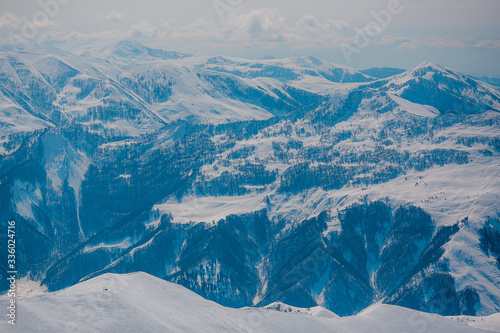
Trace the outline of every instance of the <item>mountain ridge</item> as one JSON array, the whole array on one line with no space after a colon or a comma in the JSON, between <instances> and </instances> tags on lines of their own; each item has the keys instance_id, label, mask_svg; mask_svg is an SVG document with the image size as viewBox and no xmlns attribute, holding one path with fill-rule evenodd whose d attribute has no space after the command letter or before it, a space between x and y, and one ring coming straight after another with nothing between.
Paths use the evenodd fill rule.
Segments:
<instances>
[{"instance_id":1,"label":"mountain ridge","mask_svg":"<svg viewBox=\"0 0 500 333\"><path fill-rule=\"evenodd\" d=\"M19 223L20 275L39 281L56 291L105 272L126 273L140 270L182 285L211 300L236 308L280 301L298 307L322 306L342 316L356 314L378 301L445 315L484 315L500 311L498 228L500 125L499 90L457 72L426 62L408 71L380 80L365 76L358 82L359 71L341 67L337 78L332 64L310 56L259 61L210 56L152 60L147 51L123 53L128 64L60 53L4 52L0 54L2 85L0 157L0 213Z\"/></svg>"}]
</instances>

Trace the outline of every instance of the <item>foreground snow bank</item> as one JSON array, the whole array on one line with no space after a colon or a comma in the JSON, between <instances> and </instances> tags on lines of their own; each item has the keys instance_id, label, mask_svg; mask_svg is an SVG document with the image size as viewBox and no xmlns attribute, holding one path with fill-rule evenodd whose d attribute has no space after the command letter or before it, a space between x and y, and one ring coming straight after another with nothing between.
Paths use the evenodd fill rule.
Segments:
<instances>
[{"instance_id":1,"label":"foreground snow bank","mask_svg":"<svg viewBox=\"0 0 500 333\"><path fill-rule=\"evenodd\" d=\"M466 325L467 321L419 312L395 306L376 304L356 316L340 318L333 314L319 308L300 309L277 303L266 308L247 308L237 309L227 308L205 299L179 285L173 284L144 273L135 273L126 275L108 274L102 275L59 292L32 296L18 299L18 321L15 327L7 324L6 319L0 323L0 332L183 332L371 332L448 332L452 333L471 332L486 332L477 328L491 329L498 326L498 315L483 318L475 318L476 328ZM0 299L1 307L5 309L8 300Z\"/></svg>"}]
</instances>

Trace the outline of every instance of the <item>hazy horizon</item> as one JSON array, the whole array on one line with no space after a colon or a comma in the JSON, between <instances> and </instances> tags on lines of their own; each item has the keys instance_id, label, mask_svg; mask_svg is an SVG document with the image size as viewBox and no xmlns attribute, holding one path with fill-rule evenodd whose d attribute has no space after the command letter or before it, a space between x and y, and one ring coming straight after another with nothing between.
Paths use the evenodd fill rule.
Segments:
<instances>
[{"instance_id":1,"label":"hazy horizon","mask_svg":"<svg viewBox=\"0 0 500 333\"><path fill-rule=\"evenodd\" d=\"M297 1L292 3L282 0L265 1L233 0L211 0L178 2L151 0L113 0L103 3L96 0L26 0L1 4L0 43L5 44L15 42L50 44L65 48L69 45L91 41L134 39L148 46L192 54L223 55L254 59L270 56L281 58L293 55L307 55L359 69L379 67L411 68L424 61L431 61L471 75L500 77L500 24L497 19L500 3L494 0L464 1L361 0L353 2Z\"/></svg>"}]
</instances>

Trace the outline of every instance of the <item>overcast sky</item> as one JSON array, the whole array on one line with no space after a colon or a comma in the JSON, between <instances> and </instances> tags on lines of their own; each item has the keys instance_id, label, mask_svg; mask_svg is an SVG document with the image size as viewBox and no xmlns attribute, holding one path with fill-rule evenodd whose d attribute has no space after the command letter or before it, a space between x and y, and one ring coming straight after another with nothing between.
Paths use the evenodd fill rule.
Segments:
<instances>
[{"instance_id":1,"label":"overcast sky","mask_svg":"<svg viewBox=\"0 0 500 333\"><path fill-rule=\"evenodd\" d=\"M304 1L282 0L96 0L2 0L0 7L0 34L3 44L15 39L30 43L38 42L53 43L63 47L89 41L134 38L150 46L196 54L216 54L254 58L267 56L282 57L290 55L313 55L336 63L345 64L359 69L377 66L409 68L427 60L471 74L500 77L500 0L312 0Z\"/></svg>"}]
</instances>

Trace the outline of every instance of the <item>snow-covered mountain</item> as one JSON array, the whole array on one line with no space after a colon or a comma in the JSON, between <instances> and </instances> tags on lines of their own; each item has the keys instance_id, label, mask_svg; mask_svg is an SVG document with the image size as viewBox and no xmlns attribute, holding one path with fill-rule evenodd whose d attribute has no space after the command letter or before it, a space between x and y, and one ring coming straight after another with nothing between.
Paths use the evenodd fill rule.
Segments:
<instances>
[{"instance_id":1,"label":"snow-covered mountain","mask_svg":"<svg viewBox=\"0 0 500 333\"><path fill-rule=\"evenodd\" d=\"M146 46L134 40L120 40L106 43L96 42L83 43L68 50L72 53L84 57L96 58L111 62L122 64L131 64L150 62L160 59L165 60L173 60L191 57L192 55L152 48Z\"/></svg>"},{"instance_id":2,"label":"snow-covered mountain","mask_svg":"<svg viewBox=\"0 0 500 333\"><path fill-rule=\"evenodd\" d=\"M306 309L292 308L283 304L277 307L235 309L224 307L209 301L182 287L142 273L126 275L106 274L55 293L45 294L19 299L19 318L16 327L8 325L5 320L0 323L2 332L116 332L253 332L365 332L382 333L400 332L403 327L410 332L448 332L452 333L485 332L500 331L498 316L479 318L449 318L419 312L395 306L377 304L357 316L341 318L322 308ZM5 301L0 299L0 304L5 305Z\"/></svg>"},{"instance_id":3,"label":"snow-covered mountain","mask_svg":"<svg viewBox=\"0 0 500 333\"><path fill-rule=\"evenodd\" d=\"M275 79L242 78L222 72L214 72L207 61L207 66L199 66L200 58L147 48L136 42L123 41L89 48L79 56L64 51L43 47L32 47L25 51L0 51L0 70L2 74L2 111L0 115L3 120L4 134L9 134L30 129L34 130L51 126L64 126L76 123L88 127L92 132L107 136L125 137L142 135L156 131L167 123L181 119L196 122L214 124L257 119L267 119L314 103L323 96L284 83Z\"/></svg>"},{"instance_id":4,"label":"snow-covered mountain","mask_svg":"<svg viewBox=\"0 0 500 333\"><path fill-rule=\"evenodd\" d=\"M473 79L473 78L429 62L424 62L418 66L401 74L391 77L383 81L375 83L374 86L380 91L388 92L388 95L401 97L411 102L425 105L429 105L444 113L464 113L473 114L490 110L499 110L500 106L500 94L498 88L482 82ZM381 88L377 88L382 84L384 84Z\"/></svg>"},{"instance_id":5,"label":"snow-covered mountain","mask_svg":"<svg viewBox=\"0 0 500 333\"><path fill-rule=\"evenodd\" d=\"M39 46L21 51L4 50L0 54L0 107L0 215L17 221L20 275L42 283L53 292L104 273L124 273L143 271L187 287L206 298L232 308L285 303L300 309L321 306L341 316L353 315L378 302L446 315L488 315L500 311L500 112L500 91L495 87L439 65L424 63L413 69L381 79L311 57L293 57L289 59L249 60L224 57L191 56L152 49L134 42L124 41L65 51ZM0 233L6 228L6 220L0 220ZM2 277L0 289L4 290L7 282Z\"/></svg>"},{"instance_id":6,"label":"snow-covered mountain","mask_svg":"<svg viewBox=\"0 0 500 333\"><path fill-rule=\"evenodd\" d=\"M291 82L314 78L336 83L369 82L375 79L361 72L346 66L335 64L313 57L295 57L284 59L252 60L224 57L220 57L194 58L187 59L186 62L196 64L201 67L207 68L219 72L226 72L240 77L251 78L261 78L266 77L279 80L285 82Z\"/></svg>"}]
</instances>

